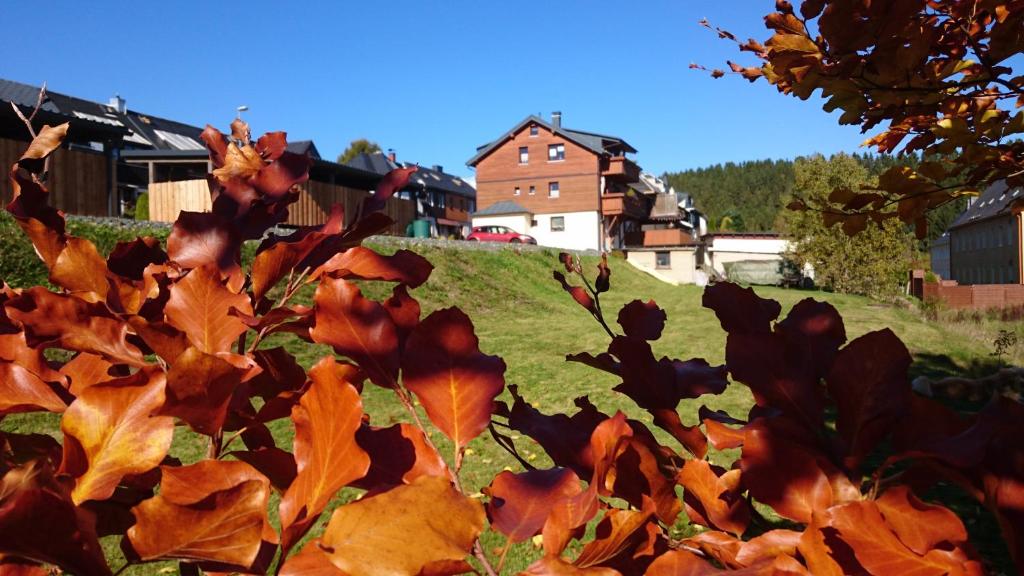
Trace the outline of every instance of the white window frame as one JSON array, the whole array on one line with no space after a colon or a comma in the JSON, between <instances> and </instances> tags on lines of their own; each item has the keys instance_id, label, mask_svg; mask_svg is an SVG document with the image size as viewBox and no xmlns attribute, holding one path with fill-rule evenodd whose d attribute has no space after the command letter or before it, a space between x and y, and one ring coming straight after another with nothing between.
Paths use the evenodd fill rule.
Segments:
<instances>
[{"instance_id":1,"label":"white window frame","mask_svg":"<svg viewBox=\"0 0 1024 576\"><path fill-rule=\"evenodd\" d=\"M553 181L548 183L548 198L560 198L560 186L557 181Z\"/></svg>"}]
</instances>

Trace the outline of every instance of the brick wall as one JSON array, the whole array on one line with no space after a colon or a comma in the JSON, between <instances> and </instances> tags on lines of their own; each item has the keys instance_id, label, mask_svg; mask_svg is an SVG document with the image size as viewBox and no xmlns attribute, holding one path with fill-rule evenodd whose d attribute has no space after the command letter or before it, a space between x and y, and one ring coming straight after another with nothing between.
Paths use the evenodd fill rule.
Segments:
<instances>
[{"instance_id":1,"label":"brick wall","mask_svg":"<svg viewBox=\"0 0 1024 576\"><path fill-rule=\"evenodd\" d=\"M960 285L951 281L944 281L940 283L924 283L922 297L926 300L938 300L951 309L968 309L981 310L1024 305L1024 285L1016 284Z\"/></svg>"}]
</instances>

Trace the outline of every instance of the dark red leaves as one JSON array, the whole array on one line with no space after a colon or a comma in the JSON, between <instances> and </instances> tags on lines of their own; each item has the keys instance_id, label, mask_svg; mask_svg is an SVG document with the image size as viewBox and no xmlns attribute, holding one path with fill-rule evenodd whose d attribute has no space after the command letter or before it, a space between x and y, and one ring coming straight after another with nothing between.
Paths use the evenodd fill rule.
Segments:
<instances>
[{"instance_id":1,"label":"dark red leaves","mask_svg":"<svg viewBox=\"0 0 1024 576\"><path fill-rule=\"evenodd\" d=\"M827 379L829 393L836 402L837 412L836 429L842 439L847 457L844 462L850 469L856 469L861 462L910 410L910 391L907 374L912 359L905 346L889 329L869 333L853 341L839 353Z\"/></svg>"},{"instance_id":2,"label":"dark red leaves","mask_svg":"<svg viewBox=\"0 0 1024 576\"><path fill-rule=\"evenodd\" d=\"M385 428L381 428L364 425L356 432L356 442L370 457L370 467L365 476L352 484L370 490L380 490L403 484L409 484L422 476L433 476L448 477L448 469L443 459L428 443L423 433L412 424L400 423Z\"/></svg>"},{"instance_id":3,"label":"dark red leaves","mask_svg":"<svg viewBox=\"0 0 1024 576\"><path fill-rule=\"evenodd\" d=\"M365 200L362 208L360 216L365 217L372 213L380 210L384 208L388 199L396 192L405 187L411 175L418 170L417 166L393 169L378 182L374 193Z\"/></svg>"},{"instance_id":4,"label":"dark red leaves","mask_svg":"<svg viewBox=\"0 0 1024 576\"><path fill-rule=\"evenodd\" d=\"M554 270L553 275L554 279L559 282L564 290L571 295L574 300L581 306L593 314L596 313L596 304L585 288L577 286L569 285L563 273Z\"/></svg>"},{"instance_id":5,"label":"dark red leaves","mask_svg":"<svg viewBox=\"0 0 1024 576\"><path fill-rule=\"evenodd\" d=\"M494 398L504 390L505 363L500 357L483 354L479 349L479 343L469 318L457 308L448 308L433 313L421 322L409 337L402 360L403 384L418 397L431 421L461 449L488 426L494 407Z\"/></svg>"},{"instance_id":6,"label":"dark red leaves","mask_svg":"<svg viewBox=\"0 0 1024 576\"><path fill-rule=\"evenodd\" d=\"M167 240L168 257L185 268L194 268L212 264L224 273L231 273L237 270L240 260L241 239L237 231L222 217L214 213L202 213L181 211Z\"/></svg>"},{"instance_id":7,"label":"dark red leaves","mask_svg":"<svg viewBox=\"0 0 1024 576\"><path fill-rule=\"evenodd\" d=\"M231 396L248 370L247 363L252 361L245 357L236 357L236 362L242 362L241 366L229 362L223 358L205 353L191 346L175 359L167 375L167 398L161 414L178 417L187 423L198 433L213 436L220 432L224 424Z\"/></svg>"},{"instance_id":8,"label":"dark red leaves","mask_svg":"<svg viewBox=\"0 0 1024 576\"><path fill-rule=\"evenodd\" d=\"M660 338L667 317L664 311L660 309L652 299L645 303L638 300L634 300L621 308L618 317L618 322L628 337L651 341Z\"/></svg>"},{"instance_id":9,"label":"dark red leaves","mask_svg":"<svg viewBox=\"0 0 1024 576\"><path fill-rule=\"evenodd\" d=\"M233 291L222 283L216 268L207 266L194 269L170 288L170 298L164 308L168 322L185 333L197 349L208 354L227 352L247 327L238 317L228 313L233 309L245 314L251 314L252 308L247 295Z\"/></svg>"},{"instance_id":10,"label":"dark red leaves","mask_svg":"<svg viewBox=\"0 0 1024 576\"><path fill-rule=\"evenodd\" d=\"M323 278L315 293L315 324L310 330L310 335L314 342L331 345L335 351L352 359L365 371L372 383L389 388L396 386L399 365L398 335L395 325L387 311L381 304L364 298L357 286L343 279Z\"/></svg>"},{"instance_id":11,"label":"dark red leaves","mask_svg":"<svg viewBox=\"0 0 1024 576\"><path fill-rule=\"evenodd\" d=\"M770 329L770 323L778 317L781 312L781 306L775 301L758 297L751 288L741 288L735 284L727 282L712 284L706 288L702 300L703 306L714 311L725 331L729 333L767 333Z\"/></svg>"},{"instance_id":12,"label":"dark red leaves","mask_svg":"<svg viewBox=\"0 0 1024 576\"><path fill-rule=\"evenodd\" d=\"M824 511L834 502L829 479L812 454L789 439L780 435L760 422L756 422L746 427L740 466L745 484L754 498L770 506L781 516L807 524L815 511Z\"/></svg>"},{"instance_id":13,"label":"dark red leaves","mask_svg":"<svg viewBox=\"0 0 1024 576\"><path fill-rule=\"evenodd\" d=\"M405 284L412 288L416 288L425 282L434 267L422 256L407 250L400 250L390 256L384 256L364 247L354 247L334 256L320 267L313 275L313 279L325 275L335 278L379 280L398 282Z\"/></svg>"}]
</instances>

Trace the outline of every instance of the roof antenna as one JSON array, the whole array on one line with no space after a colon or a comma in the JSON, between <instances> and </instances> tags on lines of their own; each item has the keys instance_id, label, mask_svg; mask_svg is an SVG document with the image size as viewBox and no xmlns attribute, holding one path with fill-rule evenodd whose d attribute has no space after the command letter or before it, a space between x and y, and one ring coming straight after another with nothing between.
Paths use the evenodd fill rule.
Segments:
<instances>
[{"instance_id":1,"label":"roof antenna","mask_svg":"<svg viewBox=\"0 0 1024 576\"><path fill-rule=\"evenodd\" d=\"M236 108L237 112L236 117L236 119L240 119L241 117L241 113L249 110L249 107L246 105L241 105Z\"/></svg>"}]
</instances>

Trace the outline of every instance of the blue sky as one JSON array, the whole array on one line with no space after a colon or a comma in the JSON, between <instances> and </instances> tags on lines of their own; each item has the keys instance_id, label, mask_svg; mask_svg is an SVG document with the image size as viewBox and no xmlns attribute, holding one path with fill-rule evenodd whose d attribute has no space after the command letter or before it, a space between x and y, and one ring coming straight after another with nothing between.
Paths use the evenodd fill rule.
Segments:
<instances>
[{"instance_id":1,"label":"blue sky","mask_svg":"<svg viewBox=\"0 0 1024 576\"><path fill-rule=\"evenodd\" d=\"M0 77L36 84L46 81L53 90L103 102L118 92L132 109L194 124L226 127L240 103L251 107L246 115L255 133L286 129L291 139L313 139L324 156L335 157L353 138L366 137L396 150L400 160L443 165L449 173L472 175L464 163L479 145L491 140L529 114L562 110L564 126L622 136L640 151L636 159L647 170L657 173L724 162L856 150L863 138L856 127L842 127L821 109L821 100L802 101L781 95L765 83L752 85L734 75L716 81L687 67L690 62L722 67L726 58L742 58L734 46L696 24L703 16L743 37L768 38L761 18L774 7L774 0L686 1L482 1L244 2L5 2L5 31L0 36Z\"/></svg>"}]
</instances>

